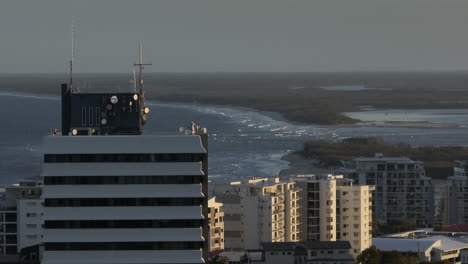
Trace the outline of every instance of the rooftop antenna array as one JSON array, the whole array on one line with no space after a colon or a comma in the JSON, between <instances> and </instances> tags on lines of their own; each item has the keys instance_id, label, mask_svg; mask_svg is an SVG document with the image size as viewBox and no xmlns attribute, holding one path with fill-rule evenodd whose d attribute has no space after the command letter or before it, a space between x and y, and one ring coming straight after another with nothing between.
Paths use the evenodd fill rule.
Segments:
<instances>
[{"instance_id":1,"label":"rooftop antenna array","mask_svg":"<svg viewBox=\"0 0 468 264\"><path fill-rule=\"evenodd\" d=\"M70 77L69 84L69 88L72 93L73 91L73 71L74 53L74 37L75 31L74 26L74 22L72 19L71 30L71 55L69 63L70 65L70 73L69 79Z\"/></svg>"},{"instance_id":2,"label":"rooftop antenna array","mask_svg":"<svg viewBox=\"0 0 468 264\"><path fill-rule=\"evenodd\" d=\"M134 67L138 67L138 84L139 92L142 97L144 97L144 89L143 72L144 66L148 65L152 65L152 63L143 63L142 46L141 40L139 43L139 59L138 63L134 63Z\"/></svg>"}]
</instances>

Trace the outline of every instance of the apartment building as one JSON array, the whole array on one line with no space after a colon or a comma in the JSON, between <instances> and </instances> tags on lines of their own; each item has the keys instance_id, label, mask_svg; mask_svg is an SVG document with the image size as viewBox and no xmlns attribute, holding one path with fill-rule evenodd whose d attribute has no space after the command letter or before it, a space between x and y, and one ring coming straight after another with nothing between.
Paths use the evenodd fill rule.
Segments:
<instances>
[{"instance_id":1,"label":"apartment building","mask_svg":"<svg viewBox=\"0 0 468 264\"><path fill-rule=\"evenodd\" d=\"M298 215L299 203L298 190L292 181L282 181L278 178L256 178L245 181L232 182L227 184L217 184L214 189L217 198L224 204L225 220L225 251L242 251L246 249L258 249L262 242L284 242L299 241Z\"/></svg>"},{"instance_id":2,"label":"apartment building","mask_svg":"<svg viewBox=\"0 0 468 264\"><path fill-rule=\"evenodd\" d=\"M217 201L216 200L216 196L208 200L208 217L210 237L209 239L210 252L216 251L220 251L224 250L224 217L223 204Z\"/></svg>"},{"instance_id":3,"label":"apartment building","mask_svg":"<svg viewBox=\"0 0 468 264\"><path fill-rule=\"evenodd\" d=\"M425 172L422 162L412 160L405 157L385 157L381 154L377 154L373 157L357 158L343 163L346 177L355 180L356 184L363 185L375 185L376 188L373 200L374 212L374 219L385 223L402 220L409 221L417 227L429 227L433 225L434 219L434 190L431 178L425 176Z\"/></svg>"},{"instance_id":4,"label":"apartment building","mask_svg":"<svg viewBox=\"0 0 468 264\"><path fill-rule=\"evenodd\" d=\"M37 180L23 180L18 183L6 186L0 193L0 262L10 261L12 262L17 261L21 258L25 260L38 260L39 256L39 245L42 241L42 222L41 218L42 210L42 199L40 198L42 191L42 181Z\"/></svg>"},{"instance_id":5,"label":"apartment building","mask_svg":"<svg viewBox=\"0 0 468 264\"><path fill-rule=\"evenodd\" d=\"M353 258L358 256L361 252L371 246L372 232L372 198L373 186L363 185L353 185L353 180L349 179L345 179L342 175L298 175L292 179L299 190L299 201L300 209L299 226L300 230L299 235L300 241L349 241L351 245Z\"/></svg>"},{"instance_id":6,"label":"apartment building","mask_svg":"<svg viewBox=\"0 0 468 264\"><path fill-rule=\"evenodd\" d=\"M447 212L448 224L468 224L468 176L452 176L447 178L447 193L446 191L447 199Z\"/></svg>"}]
</instances>

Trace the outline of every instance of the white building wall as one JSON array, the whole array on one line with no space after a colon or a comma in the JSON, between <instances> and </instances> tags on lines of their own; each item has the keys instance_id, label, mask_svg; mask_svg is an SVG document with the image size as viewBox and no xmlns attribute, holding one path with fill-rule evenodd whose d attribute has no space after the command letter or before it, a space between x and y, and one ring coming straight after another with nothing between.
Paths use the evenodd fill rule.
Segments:
<instances>
[{"instance_id":1,"label":"white building wall","mask_svg":"<svg viewBox=\"0 0 468 264\"><path fill-rule=\"evenodd\" d=\"M244 228L243 236L244 242L244 249L256 249L260 248L260 242L262 235L262 228L258 228L260 225L261 221L260 221L263 210L259 210L261 205L263 205L256 196L243 196L241 198L242 216L242 220Z\"/></svg>"},{"instance_id":2,"label":"white building wall","mask_svg":"<svg viewBox=\"0 0 468 264\"><path fill-rule=\"evenodd\" d=\"M326 181L320 181L320 241L336 241L336 208L336 180L328 180Z\"/></svg>"},{"instance_id":3,"label":"white building wall","mask_svg":"<svg viewBox=\"0 0 468 264\"><path fill-rule=\"evenodd\" d=\"M23 248L35 245L41 244L42 242L43 229L42 228L42 217L43 209L42 205L43 199L22 199L17 201L17 226L18 252Z\"/></svg>"}]
</instances>

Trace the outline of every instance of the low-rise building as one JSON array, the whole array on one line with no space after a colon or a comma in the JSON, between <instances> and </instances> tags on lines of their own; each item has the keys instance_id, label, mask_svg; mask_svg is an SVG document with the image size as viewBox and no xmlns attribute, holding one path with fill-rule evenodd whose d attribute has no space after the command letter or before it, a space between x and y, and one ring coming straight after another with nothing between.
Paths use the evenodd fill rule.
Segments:
<instances>
[{"instance_id":1,"label":"low-rise building","mask_svg":"<svg viewBox=\"0 0 468 264\"><path fill-rule=\"evenodd\" d=\"M356 184L363 185L375 185L376 188L373 200L374 212L374 219L386 223L394 221L399 221L403 219L409 221L417 227L429 227L433 225L434 219L434 193L432 179L425 176L425 171L423 167L423 163L419 161L414 161L406 157L385 157L378 152L374 157L369 157L357 158L343 163L346 174L345 176L354 180Z\"/></svg>"},{"instance_id":2,"label":"low-rise building","mask_svg":"<svg viewBox=\"0 0 468 264\"><path fill-rule=\"evenodd\" d=\"M16 184L7 185L1 192L0 196L0 262L7 261L18 261L21 255L24 259L36 260L39 258L38 253L38 247L42 240L42 220L41 216L43 211L42 203L43 201L40 197L42 193L42 181L30 180L23 180ZM37 250L31 250L34 246ZM27 249L28 253L22 252Z\"/></svg>"},{"instance_id":3,"label":"low-rise building","mask_svg":"<svg viewBox=\"0 0 468 264\"><path fill-rule=\"evenodd\" d=\"M210 238L209 244L210 248L210 252L219 251L224 250L224 219L223 204L217 201L216 200L216 196L208 200L208 215Z\"/></svg>"},{"instance_id":4,"label":"low-rise building","mask_svg":"<svg viewBox=\"0 0 468 264\"><path fill-rule=\"evenodd\" d=\"M262 243L262 248L257 250L249 250L242 259L242 263L275 264L333 264L354 264L354 259L350 253L351 245L346 241L311 241L307 242L288 242L266 243Z\"/></svg>"},{"instance_id":5,"label":"low-rise building","mask_svg":"<svg viewBox=\"0 0 468 264\"><path fill-rule=\"evenodd\" d=\"M408 255L412 255L422 262L441 261L447 260L454 263L468 263L463 260L467 250L468 250L468 242L467 233L447 232L436 232L429 230L417 230L413 231L399 233L373 238L373 245L381 251L387 252L396 251Z\"/></svg>"}]
</instances>

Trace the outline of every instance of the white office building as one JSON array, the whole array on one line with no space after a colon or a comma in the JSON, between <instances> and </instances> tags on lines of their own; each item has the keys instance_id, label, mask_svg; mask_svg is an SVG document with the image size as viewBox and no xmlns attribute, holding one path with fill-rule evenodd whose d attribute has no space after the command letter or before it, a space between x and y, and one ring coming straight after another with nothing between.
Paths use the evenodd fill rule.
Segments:
<instances>
[{"instance_id":1,"label":"white office building","mask_svg":"<svg viewBox=\"0 0 468 264\"><path fill-rule=\"evenodd\" d=\"M46 137L43 144L44 162L42 172L44 179L43 195L44 203L44 250L42 260L42 264L122 264L177 263L205 263L208 251L207 204L207 135L197 135L154 136L134 135L86 136L54 136Z\"/></svg>"}]
</instances>

